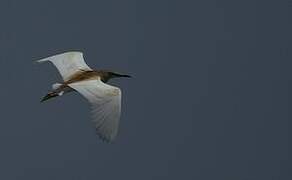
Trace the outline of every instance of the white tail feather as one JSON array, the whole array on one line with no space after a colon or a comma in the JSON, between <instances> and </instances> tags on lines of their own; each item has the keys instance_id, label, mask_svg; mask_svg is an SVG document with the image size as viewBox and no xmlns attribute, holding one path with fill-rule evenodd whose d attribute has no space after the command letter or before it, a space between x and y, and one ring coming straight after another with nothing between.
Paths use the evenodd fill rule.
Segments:
<instances>
[{"instance_id":1,"label":"white tail feather","mask_svg":"<svg viewBox=\"0 0 292 180\"><path fill-rule=\"evenodd\" d=\"M55 90L59 88L62 84L60 83L56 83L52 85L52 89Z\"/></svg>"}]
</instances>

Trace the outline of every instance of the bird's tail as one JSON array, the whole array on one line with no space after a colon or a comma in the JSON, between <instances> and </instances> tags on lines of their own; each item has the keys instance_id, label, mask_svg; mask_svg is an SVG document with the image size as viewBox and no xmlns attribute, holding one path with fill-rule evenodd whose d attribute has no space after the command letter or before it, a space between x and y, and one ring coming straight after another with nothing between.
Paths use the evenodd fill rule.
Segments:
<instances>
[{"instance_id":1,"label":"bird's tail","mask_svg":"<svg viewBox=\"0 0 292 180\"><path fill-rule=\"evenodd\" d=\"M49 99L59 96L59 93L55 92L51 92L49 93L41 99L41 102L43 102Z\"/></svg>"}]
</instances>

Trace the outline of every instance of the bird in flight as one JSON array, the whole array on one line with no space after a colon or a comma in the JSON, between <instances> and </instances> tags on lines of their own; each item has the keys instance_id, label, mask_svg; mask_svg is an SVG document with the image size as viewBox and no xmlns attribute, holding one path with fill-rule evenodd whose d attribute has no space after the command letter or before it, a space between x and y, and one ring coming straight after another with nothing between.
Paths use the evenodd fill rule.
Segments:
<instances>
[{"instance_id":1,"label":"bird in flight","mask_svg":"<svg viewBox=\"0 0 292 180\"><path fill-rule=\"evenodd\" d=\"M118 130L119 121L121 112L121 90L117 87L106 84L110 79L114 78L127 77L132 77L114 72L103 70L94 70L89 67L85 62L83 58L83 54L80 52L66 52L61 54L56 55L39 60L36 62L46 62L48 61L54 64L63 78L63 83L56 83L52 85L52 89L46 96L42 98L41 102L45 101L52 98L64 95L64 94L76 91L82 95L90 102L92 109L93 121L95 125L97 135L103 140L107 142L113 142L117 134Z\"/></svg>"}]
</instances>

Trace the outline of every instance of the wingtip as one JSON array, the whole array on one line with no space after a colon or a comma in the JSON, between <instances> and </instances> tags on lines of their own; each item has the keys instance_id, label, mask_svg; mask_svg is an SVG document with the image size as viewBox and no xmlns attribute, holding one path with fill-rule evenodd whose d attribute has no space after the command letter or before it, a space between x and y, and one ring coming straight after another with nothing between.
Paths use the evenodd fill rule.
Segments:
<instances>
[{"instance_id":1,"label":"wingtip","mask_svg":"<svg viewBox=\"0 0 292 180\"><path fill-rule=\"evenodd\" d=\"M49 60L48 58L43 58L45 59L40 59L34 62L38 63L42 63L45 62Z\"/></svg>"},{"instance_id":2,"label":"wingtip","mask_svg":"<svg viewBox=\"0 0 292 180\"><path fill-rule=\"evenodd\" d=\"M98 137L102 142L110 144L114 144L115 140L115 137L111 136L107 136L101 133L99 133L96 129L96 133Z\"/></svg>"}]
</instances>

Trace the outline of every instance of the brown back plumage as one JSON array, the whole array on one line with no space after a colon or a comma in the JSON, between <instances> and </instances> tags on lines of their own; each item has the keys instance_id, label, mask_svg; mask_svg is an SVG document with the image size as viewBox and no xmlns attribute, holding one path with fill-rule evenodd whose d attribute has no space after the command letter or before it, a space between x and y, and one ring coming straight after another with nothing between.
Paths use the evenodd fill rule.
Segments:
<instances>
[{"instance_id":1,"label":"brown back plumage","mask_svg":"<svg viewBox=\"0 0 292 180\"><path fill-rule=\"evenodd\" d=\"M65 81L64 84L68 84L80 81L92 79L98 79L100 78L105 84L111 77L112 79L111 73L107 71L99 70L101 71L94 71L96 70L90 71L86 71L80 70L80 71L76 73L69 78L69 80Z\"/></svg>"}]
</instances>

